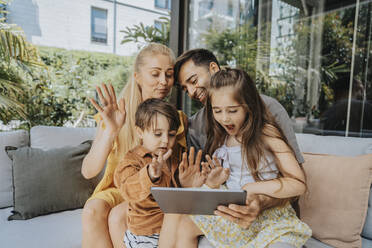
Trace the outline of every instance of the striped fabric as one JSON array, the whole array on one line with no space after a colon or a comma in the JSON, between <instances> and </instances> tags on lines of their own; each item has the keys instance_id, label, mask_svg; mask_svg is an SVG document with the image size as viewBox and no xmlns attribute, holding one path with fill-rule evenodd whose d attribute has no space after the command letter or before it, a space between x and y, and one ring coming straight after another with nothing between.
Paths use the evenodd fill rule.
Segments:
<instances>
[{"instance_id":1,"label":"striped fabric","mask_svg":"<svg viewBox=\"0 0 372 248\"><path fill-rule=\"evenodd\" d=\"M124 240L125 246L128 248L157 248L158 246L159 234L147 235L149 236L136 235L127 230L125 233Z\"/></svg>"}]
</instances>

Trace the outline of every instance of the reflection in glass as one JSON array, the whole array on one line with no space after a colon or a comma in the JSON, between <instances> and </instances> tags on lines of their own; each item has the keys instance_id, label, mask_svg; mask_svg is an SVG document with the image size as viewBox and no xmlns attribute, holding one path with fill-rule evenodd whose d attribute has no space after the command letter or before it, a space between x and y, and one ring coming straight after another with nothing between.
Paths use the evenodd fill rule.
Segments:
<instances>
[{"instance_id":1,"label":"reflection in glass","mask_svg":"<svg viewBox=\"0 0 372 248\"><path fill-rule=\"evenodd\" d=\"M296 131L328 135L340 135L364 137L372 137L372 82L371 58L372 52L371 23L372 1L333 1L271 0L265 1L243 0L224 1L220 0L195 0L190 2L188 38L188 49L202 47L209 49L215 53L221 64L244 69L257 80L257 86L261 93L274 97L284 106L292 119Z\"/></svg>"}]
</instances>

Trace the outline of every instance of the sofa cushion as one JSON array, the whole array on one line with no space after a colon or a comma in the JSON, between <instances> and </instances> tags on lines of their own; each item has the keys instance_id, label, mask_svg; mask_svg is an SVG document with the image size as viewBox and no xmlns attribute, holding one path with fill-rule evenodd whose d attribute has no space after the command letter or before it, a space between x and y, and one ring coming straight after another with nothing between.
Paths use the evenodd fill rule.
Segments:
<instances>
[{"instance_id":1,"label":"sofa cushion","mask_svg":"<svg viewBox=\"0 0 372 248\"><path fill-rule=\"evenodd\" d=\"M76 146L71 146L47 150L47 151L36 148L24 147L18 149L7 147L8 154L13 161L14 208L14 214L8 218L11 220L28 219L37 216L60 211L72 209L81 208L93 192L95 187L98 182L98 177L87 181L81 174L81 167L83 159L88 152L91 146L91 142L89 141Z\"/></svg>"},{"instance_id":2,"label":"sofa cushion","mask_svg":"<svg viewBox=\"0 0 372 248\"><path fill-rule=\"evenodd\" d=\"M63 127L41 126L36 126L31 128L30 133L30 146L34 148L39 148L45 150L56 148L59 148L67 146L74 146L78 145L84 141L89 140L93 140L95 135L95 128L81 128Z\"/></svg>"},{"instance_id":3,"label":"sofa cushion","mask_svg":"<svg viewBox=\"0 0 372 248\"><path fill-rule=\"evenodd\" d=\"M367 215L365 223L362 234L362 237L372 240L372 187L370 190L370 194L369 198L368 207Z\"/></svg>"},{"instance_id":4,"label":"sofa cushion","mask_svg":"<svg viewBox=\"0 0 372 248\"><path fill-rule=\"evenodd\" d=\"M362 238L362 248L368 248L372 247L372 240L364 238Z\"/></svg>"},{"instance_id":5,"label":"sofa cushion","mask_svg":"<svg viewBox=\"0 0 372 248\"><path fill-rule=\"evenodd\" d=\"M341 248L345 247L361 247L361 234L367 211L369 194L372 176L372 154L353 157L338 156L328 155L304 154L305 162L303 166L307 176L307 180L308 192L299 199L301 219L310 226L313 231L313 236L323 242L332 246Z\"/></svg>"},{"instance_id":6,"label":"sofa cushion","mask_svg":"<svg viewBox=\"0 0 372 248\"><path fill-rule=\"evenodd\" d=\"M16 131L0 132L0 208L8 207L13 205L13 201L12 178L12 163L5 151L5 146L11 146L18 147L27 146L29 142L29 136L27 131L21 130Z\"/></svg>"},{"instance_id":7,"label":"sofa cushion","mask_svg":"<svg viewBox=\"0 0 372 248\"><path fill-rule=\"evenodd\" d=\"M0 209L0 233L1 247L8 248L14 247L15 248L23 247L32 248L81 248L82 227L81 222L81 215L82 209L80 209L41 216L25 221L7 221L7 217L11 214L11 208Z\"/></svg>"},{"instance_id":8,"label":"sofa cushion","mask_svg":"<svg viewBox=\"0 0 372 248\"><path fill-rule=\"evenodd\" d=\"M351 137L329 136L324 136L309 134L305 134L297 133L296 136L301 151L305 153L328 154L334 155L353 156L368 154L372 154L372 138L359 138Z\"/></svg>"}]
</instances>

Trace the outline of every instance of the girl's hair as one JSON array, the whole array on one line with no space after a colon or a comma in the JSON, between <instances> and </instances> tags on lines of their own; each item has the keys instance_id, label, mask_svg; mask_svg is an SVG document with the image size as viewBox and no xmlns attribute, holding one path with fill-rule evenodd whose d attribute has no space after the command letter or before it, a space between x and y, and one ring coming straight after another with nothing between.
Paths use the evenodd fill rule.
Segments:
<instances>
[{"instance_id":1,"label":"girl's hair","mask_svg":"<svg viewBox=\"0 0 372 248\"><path fill-rule=\"evenodd\" d=\"M140 144L139 138L136 136L135 125L135 114L139 104L143 101L141 91L140 85L136 82L134 77L134 73L141 73L141 69L146 63L148 57L153 56L162 55L169 56L173 65L175 61L175 56L171 49L164 45L156 43L150 43L150 44L141 49L141 50L136 57L133 68L132 74L129 81L125 86L119 96L119 99L124 97L126 112L126 121L119 134L116 141L117 145L115 152L119 152L119 154L124 154L136 146Z\"/></svg>"},{"instance_id":2,"label":"girl's hair","mask_svg":"<svg viewBox=\"0 0 372 248\"><path fill-rule=\"evenodd\" d=\"M167 120L169 124L170 130L177 131L180 125L180 119L176 108L172 105L160 99L152 98L143 102L139 105L135 115L135 122L136 126L137 126L143 130L150 129L156 129L156 118L158 114L163 115Z\"/></svg>"},{"instance_id":3,"label":"girl's hair","mask_svg":"<svg viewBox=\"0 0 372 248\"><path fill-rule=\"evenodd\" d=\"M213 94L213 90L219 89L226 86L234 87L235 91L234 98L238 103L242 105L246 112L245 119L240 129L241 137L242 157L248 166L249 170L256 181L262 181L263 177L260 175L259 166L260 162L268 162L266 158L267 152L272 154L279 170L278 179L283 177L281 164L277 158L274 151L264 142L264 136L274 137L282 140L289 146L290 152L294 154L293 150L289 144L281 129L267 110L257 90L254 82L244 70L226 68L214 74L211 79L209 95L207 99L206 107L207 117L207 136L206 153L213 154L216 149L223 145L228 135L223 127L214 119L212 110L211 101ZM304 183L303 181L289 174L289 176ZM286 199L284 203L290 199Z\"/></svg>"}]
</instances>

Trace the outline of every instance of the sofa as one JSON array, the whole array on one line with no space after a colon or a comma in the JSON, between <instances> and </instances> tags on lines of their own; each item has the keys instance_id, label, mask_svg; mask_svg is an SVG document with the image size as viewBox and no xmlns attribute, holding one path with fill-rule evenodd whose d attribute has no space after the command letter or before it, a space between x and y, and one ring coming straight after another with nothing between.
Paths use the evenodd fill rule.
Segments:
<instances>
[{"instance_id":1,"label":"sofa","mask_svg":"<svg viewBox=\"0 0 372 248\"><path fill-rule=\"evenodd\" d=\"M81 205L78 209L59 210L49 214L38 216L24 220L14 220L8 221L8 217L12 214L12 206L16 188L12 183L13 169L14 163L5 151L5 146L22 147L27 146L45 151L71 146L76 146L84 141L93 139L95 132L95 128L79 128L36 126L31 129L29 133L23 130L4 132L0 132L0 246L5 248L12 247L45 247L64 248L69 247L74 248L81 247L81 216L82 212ZM304 218L313 229L313 237L306 243L306 247L311 248L344 247L360 247L360 240L346 240L349 230L342 230L354 224L349 221L338 223L339 219L343 220L351 218L360 220L353 227L352 234L353 238L361 239L363 248L372 247L372 200L369 196L371 176L366 176L372 169L372 161L366 171L362 171L363 175L355 174L358 178L365 178L369 183L366 194L364 185L362 200L355 203L355 200L345 206L336 205L336 207L326 210L332 213L313 213L314 209L324 210L321 204L335 204L339 200L347 202L347 198L352 198L355 194L341 195L359 183L362 179L351 182L342 182L338 187L345 185L346 189L342 189L342 192L332 193L337 196L334 200L332 195L323 196L322 191L327 192L327 189L317 189L318 183L312 184L312 177L317 180L332 181L332 185L337 184L338 177L351 175L353 171L337 176L329 176L330 180L327 179L329 172L323 173L321 168L316 167L313 171L307 171L306 161L304 167L306 172L309 172L308 179L310 194L318 190L317 196L312 195L303 197L300 201L300 212L304 211ZM320 136L309 134L296 134L298 142L302 152L309 154L305 159L315 159L314 166L320 166L320 162L329 159L336 161L347 161L348 157L353 164L353 158L364 154L372 154L372 138L350 138L331 136ZM199 243L199 247L211 247L204 237ZM359 204L361 211L353 213L354 204ZM333 212L338 211L346 216L333 216ZM325 159L317 157L310 157L314 155L325 154ZM320 216L322 223L311 223ZM341 169L331 170L331 174L337 174ZM332 234L322 234L332 228ZM355 162L355 168L361 162ZM314 199L307 202L307 197ZM312 206L315 200L317 207ZM42 202L46 199L36 199ZM53 165L56 161L50 161ZM325 202L329 199L333 202ZM37 177L32 180L39 180ZM51 180L50 185L55 181Z\"/></svg>"}]
</instances>

